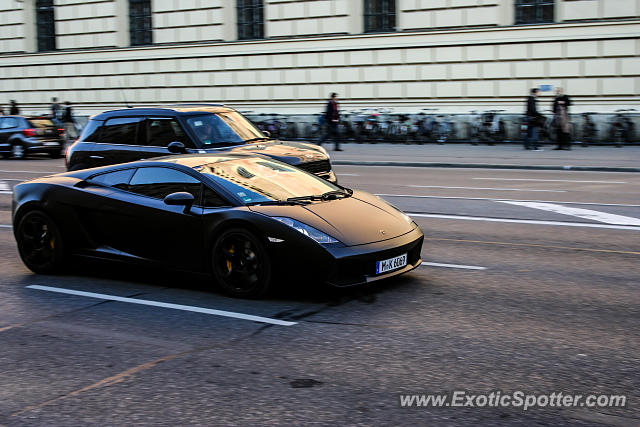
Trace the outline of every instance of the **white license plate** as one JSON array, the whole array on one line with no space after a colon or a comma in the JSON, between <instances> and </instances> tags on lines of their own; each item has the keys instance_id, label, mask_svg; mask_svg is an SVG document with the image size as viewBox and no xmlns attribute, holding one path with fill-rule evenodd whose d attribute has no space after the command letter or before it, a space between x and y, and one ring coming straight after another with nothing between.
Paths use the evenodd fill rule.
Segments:
<instances>
[{"instance_id":1,"label":"white license plate","mask_svg":"<svg viewBox=\"0 0 640 427\"><path fill-rule=\"evenodd\" d=\"M399 256L385 260L379 261L376 264L376 274L379 274L401 268L407 265L407 253Z\"/></svg>"}]
</instances>

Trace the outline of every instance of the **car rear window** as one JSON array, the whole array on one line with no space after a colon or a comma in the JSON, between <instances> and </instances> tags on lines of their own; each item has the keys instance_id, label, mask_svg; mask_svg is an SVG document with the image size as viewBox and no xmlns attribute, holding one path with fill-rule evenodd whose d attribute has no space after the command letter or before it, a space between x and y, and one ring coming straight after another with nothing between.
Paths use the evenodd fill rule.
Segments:
<instances>
[{"instance_id":1,"label":"car rear window","mask_svg":"<svg viewBox=\"0 0 640 427\"><path fill-rule=\"evenodd\" d=\"M30 126L34 128L40 128L57 127L57 126L52 120L44 118L38 119L29 119L27 120Z\"/></svg>"}]
</instances>

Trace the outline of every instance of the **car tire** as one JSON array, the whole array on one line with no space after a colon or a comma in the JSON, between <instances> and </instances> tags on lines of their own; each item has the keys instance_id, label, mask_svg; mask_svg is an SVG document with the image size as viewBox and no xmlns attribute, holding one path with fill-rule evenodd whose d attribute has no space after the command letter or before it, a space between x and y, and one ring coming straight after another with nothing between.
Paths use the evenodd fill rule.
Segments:
<instances>
[{"instance_id":1,"label":"car tire","mask_svg":"<svg viewBox=\"0 0 640 427\"><path fill-rule=\"evenodd\" d=\"M4 153L0 153L3 159L9 159L11 157L11 153L9 152L2 152Z\"/></svg>"},{"instance_id":2,"label":"car tire","mask_svg":"<svg viewBox=\"0 0 640 427\"><path fill-rule=\"evenodd\" d=\"M271 280L271 263L265 245L251 231L241 228L231 228L223 232L217 237L212 250L212 269L214 278L221 289L230 296L242 298L259 298L266 294L269 288Z\"/></svg>"},{"instance_id":3,"label":"car tire","mask_svg":"<svg viewBox=\"0 0 640 427\"><path fill-rule=\"evenodd\" d=\"M57 150L49 153L49 157L53 159L57 159L62 157L62 152L61 150Z\"/></svg>"},{"instance_id":4,"label":"car tire","mask_svg":"<svg viewBox=\"0 0 640 427\"><path fill-rule=\"evenodd\" d=\"M16 143L11 146L11 157L14 159L24 159L26 155L25 149L23 145L20 143Z\"/></svg>"},{"instance_id":5,"label":"car tire","mask_svg":"<svg viewBox=\"0 0 640 427\"><path fill-rule=\"evenodd\" d=\"M23 215L17 226L15 235L20 256L25 265L34 272L40 274L50 274L55 273L61 270L65 260L63 241L59 229L51 217L41 210L33 210Z\"/></svg>"}]
</instances>

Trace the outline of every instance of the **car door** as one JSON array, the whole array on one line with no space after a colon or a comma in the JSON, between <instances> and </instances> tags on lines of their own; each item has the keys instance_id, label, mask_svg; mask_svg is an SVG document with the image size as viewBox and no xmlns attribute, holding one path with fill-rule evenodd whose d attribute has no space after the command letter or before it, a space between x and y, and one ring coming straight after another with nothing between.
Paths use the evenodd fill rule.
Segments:
<instances>
[{"instance_id":1,"label":"car door","mask_svg":"<svg viewBox=\"0 0 640 427\"><path fill-rule=\"evenodd\" d=\"M145 122L145 131L144 135L145 139L144 143L147 152L151 153L155 156L160 156L172 154L167 148L170 143L175 142L181 142L185 147L187 152L192 152L196 151L191 139L187 135L179 122L175 117L159 116L147 116Z\"/></svg>"},{"instance_id":2,"label":"car door","mask_svg":"<svg viewBox=\"0 0 640 427\"><path fill-rule=\"evenodd\" d=\"M133 174L128 184L122 185L106 197L101 206L96 208L103 224L107 240L112 248L135 257L156 261L176 267L191 270L198 270L202 268L202 257L204 249L204 239L202 231L202 207L194 206L186 213L183 206L170 206L164 203L163 198L171 193L184 191L193 194L196 201L200 201L201 185L200 180L182 171L169 167L140 167Z\"/></svg>"},{"instance_id":3,"label":"car door","mask_svg":"<svg viewBox=\"0 0 640 427\"><path fill-rule=\"evenodd\" d=\"M7 117L3 118L0 118L0 151L9 151L11 143L10 142L10 137L18 131L18 127L19 123L18 119L13 117Z\"/></svg>"}]
</instances>

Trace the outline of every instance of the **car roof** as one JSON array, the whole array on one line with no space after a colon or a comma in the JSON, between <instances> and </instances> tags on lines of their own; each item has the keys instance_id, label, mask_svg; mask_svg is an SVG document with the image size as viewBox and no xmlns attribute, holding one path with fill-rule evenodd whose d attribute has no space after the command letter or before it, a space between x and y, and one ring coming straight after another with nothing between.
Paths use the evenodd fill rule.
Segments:
<instances>
[{"instance_id":1,"label":"car roof","mask_svg":"<svg viewBox=\"0 0 640 427\"><path fill-rule=\"evenodd\" d=\"M243 154L245 153L222 154L218 153L207 153L205 154L187 154L171 155L136 161L80 170L63 173L66 176L72 176L81 179L85 179L96 174L128 168L167 165L177 165L192 169L196 167L221 161L237 159L245 159L249 158L273 160L268 157L252 153Z\"/></svg>"},{"instance_id":2,"label":"car roof","mask_svg":"<svg viewBox=\"0 0 640 427\"><path fill-rule=\"evenodd\" d=\"M135 116L155 114L174 115L210 113L231 112L235 110L222 104L173 104L175 105L144 107L134 107L107 111L100 113L91 117L91 119L102 120L115 116L121 117L124 116Z\"/></svg>"}]
</instances>

